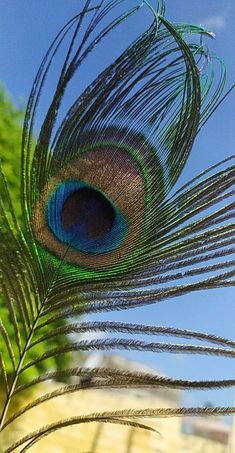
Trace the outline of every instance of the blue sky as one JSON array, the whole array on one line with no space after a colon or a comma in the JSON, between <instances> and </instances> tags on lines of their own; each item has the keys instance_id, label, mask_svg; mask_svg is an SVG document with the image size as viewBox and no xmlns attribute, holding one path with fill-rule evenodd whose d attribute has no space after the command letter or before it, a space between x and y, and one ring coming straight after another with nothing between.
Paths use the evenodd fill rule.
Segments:
<instances>
[{"instance_id":1,"label":"blue sky","mask_svg":"<svg viewBox=\"0 0 235 453\"><path fill-rule=\"evenodd\" d=\"M22 99L27 99L35 73L48 46L58 30L78 11L81 0L7 0L0 0L0 79L12 95L13 100L17 103ZM200 292L129 312L105 315L105 319L127 320L152 324L167 325L196 330L207 331L234 339L234 321L235 317L234 288ZM235 5L234 0L167 0L167 16L169 20L203 24L216 33L216 39L208 42L213 51L222 56L226 64L228 76L227 83L228 88L235 80L235 37L234 33ZM217 111L204 128L195 143L192 154L185 169L181 182L185 181L208 166L234 153L235 149L235 90ZM186 378L235 378L235 365L231 359L216 358L160 354L133 353L128 356L141 361L171 376ZM212 401L215 405L233 404L235 394L234 389L221 391L191 392L184 398L187 404L202 404L206 401ZM130 38L131 34L142 28L149 18L147 10L133 25L131 30L127 28L118 44L121 48ZM92 75L92 70L87 74L83 74L84 80L80 81L82 86ZM100 62L97 58L95 65L99 66ZM107 52L111 51L107 46Z\"/></svg>"}]
</instances>

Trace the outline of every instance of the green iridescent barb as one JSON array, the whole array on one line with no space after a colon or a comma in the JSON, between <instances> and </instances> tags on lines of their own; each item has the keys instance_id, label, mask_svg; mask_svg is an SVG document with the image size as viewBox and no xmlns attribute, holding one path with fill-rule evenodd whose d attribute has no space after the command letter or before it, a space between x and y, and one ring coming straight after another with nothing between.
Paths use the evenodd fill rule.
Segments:
<instances>
[{"instance_id":1,"label":"green iridescent barb","mask_svg":"<svg viewBox=\"0 0 235 453\"><path fill-rule=\"evenodd\" d=\"M0 333L4 352L0 352L1 382L5 392L0 425L1 431L25 412L51 398L49 394L12 413L11 408L16 396L42 381L88 375L93 377L98 387L122 387L161 386L177 388L212 388L233 385L232 381L191 381L167 379L154 375L103 369L73 368L53 371L22 380L32 368L52 358L83 350L137 349L145 351L208 354L234 357L234 342L217 336L167 327L104 322L80 322L78 316L90 313L105 312L146 305L198 290L233 285L235 272L234 254L234 191L235 169L233 156L204 171L175 192L174 188L189 156L197 133L221 102L225 80L224 64L211 57L203 41L212 34L202 27L184 24L172 24L166 19L164 2L158 2L157 9L147 1L139 2L128 11L128 0L101 1L97 4L91 0L82 1L81 11L64 26L49 48L37 73L27 105L22 140L21 225L14 212L6 179L1 171L0 207L1 211L1 261L0 288L11 327L14 331L14 341L0 318ZM152 21L148 29L139 36L86 87L64 115L63 102L74 77L81 76L84 66L111 36L121 30L137 15L147 11L151 13ZM193 413L234 413L234 408L174 408L141 411L141 415L131 411L92 415L83 421L106 420L133 423L132 418ZM56 58L62 54L63 58L51 95L38 136L34 128L41 99ZM25 451L47 434L69 424L81 423L80 417L44 427L17 441L5 451L11 452L20 446ZM204 341L206 345L151 342L130 339L132 334L173 336ZM127 338L72 342L66 334L88 332L128 333ZM41 346L46 347L49 340L61 336L65 339L62 345L42 353ZM73 391L67 383L57 391L61 394ZM215 83L215 64L219 72L218 83ZM9 357L10 367L6 366L5 357Z\"/></svg>"}]
</instances>

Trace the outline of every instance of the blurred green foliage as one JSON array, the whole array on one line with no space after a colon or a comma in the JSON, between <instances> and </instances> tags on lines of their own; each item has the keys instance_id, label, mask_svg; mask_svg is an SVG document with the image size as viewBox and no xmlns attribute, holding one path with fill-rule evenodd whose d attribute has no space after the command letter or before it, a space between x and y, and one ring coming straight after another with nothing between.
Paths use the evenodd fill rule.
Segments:
<instances>
[{"instance_id":1,"label":"blurred green foliage","mask_svg":"<svg viewBox=\"0 0 235 453\"><path fill-rule=\"evenodd\" d=\"M16 108L12 102L9 95L4 88L0 85L0 154L2 167L7 180L13 204L17 218L20 220L21 209L20 204L21 165L21 137L24 113L23 108ZM23 373L22 378L24 382L29 380L41 373L53 369L59 370L64 368L68 363L68 355L62 355L55 358L44 361L35 366L30 372ZM29 350L27 354L27 361L30 361L47 351L69 342L68 338L62 335L58 336ZM0 317L3 323L7 328L13 348L17 358L17 349L15 339L15 335L13 326L9 318L8 310L5 302L1 296L0 301ZM0 340L0 350L3 355L7 373L11 374L12 368L7 349L2 345ZM48 333L45 328L43 334ZM64 321L59 324L63 325Z\"/></svg>"},{"instance_id":2,"label":"blurred green foliage","mask_svg":"<svg viewBox=\"0 0 235 453\"><path fill-rule=\"evenodd\" d=\"M5 175L6 175L12 198L17 216L21 215L20 214L20 176L21 154L20 150L21 146L21 140L23 117L23 109L17 109L11 101L9 96L3 87L0 85L0 148L1 164Z\"/></svg>"}]
</instances>

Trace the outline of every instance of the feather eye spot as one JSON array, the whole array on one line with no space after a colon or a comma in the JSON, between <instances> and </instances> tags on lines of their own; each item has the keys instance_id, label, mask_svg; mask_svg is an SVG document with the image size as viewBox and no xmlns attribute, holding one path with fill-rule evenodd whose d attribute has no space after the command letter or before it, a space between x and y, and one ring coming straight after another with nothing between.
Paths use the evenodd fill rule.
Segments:
<instances>
[{"instance_id":1,"label":"feather eye spot","mask_svg":"<svg viewBox=\"0 0 235 453\"><path fill-rule=\"evenodd\" d=\"M46 218L48 227L57 239L62 242L83 253L102 253L109 252L121 244L125 237L128 223L121 211L100 191L86 183L78 180L67 180L59 184L52 193L48 201L46 209Z\"/></svg>"},{"instance_id":2,"label":"feather eye spot","mask_svg":"<svg viewBox=\"0 0 235 453\"><path fill-rule=\"evenodd\" d=\"M87 148L85 152L78 151L78 157L70 162L58 173L50 179L34 207L32 222L35 235L40 245L68 263L74 264L86 269L91 268L95 270L113 267L117 270L118 265L122 270L122 263L126 260L131 260L132 255L137 250L137 246L140 242L148 211L147 207L149 198L147 189L148 175L144 173L136 155L132 154L128 148L106 142L95 147Z\"/></svg>"}]
</instances>

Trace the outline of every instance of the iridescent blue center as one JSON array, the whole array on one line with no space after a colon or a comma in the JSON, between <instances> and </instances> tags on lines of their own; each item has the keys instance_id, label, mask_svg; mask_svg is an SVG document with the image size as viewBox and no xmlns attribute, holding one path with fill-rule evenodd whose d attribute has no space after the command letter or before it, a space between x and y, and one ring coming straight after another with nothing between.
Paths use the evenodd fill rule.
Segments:
<instances>
[{"instance_id":1,"label":"iridescent blue center","mask_svg":"<svg viewBox=\"0 0 235 453\"><path fill-rule=\"evenodd\" d=\"M105 253L116 249L122 242L126 236L128 228L128 223L126 218L108 197L94 187L78 180L68 180L59 184L52 194L46 206L46 217L48 226L57 239L77 250L86 253Z\"/></svg>"}]
</instances>

